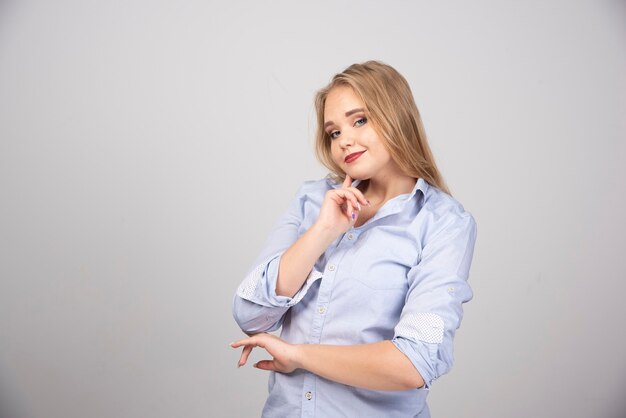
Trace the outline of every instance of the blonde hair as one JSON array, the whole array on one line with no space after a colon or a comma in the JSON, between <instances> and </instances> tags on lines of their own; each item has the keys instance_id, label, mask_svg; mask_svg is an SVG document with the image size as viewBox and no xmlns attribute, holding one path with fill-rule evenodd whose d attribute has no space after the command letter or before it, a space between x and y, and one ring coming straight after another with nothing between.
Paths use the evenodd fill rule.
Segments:
<instances>
[{"instance_id":1,"label":"blonde hair","mask_svg":"<svg viewBox=\"0 0 626 418\"><path fill-rule=\"evenodd\" d=\"M324 107L329 92L336 86L349 86L362 100L375 130L381 138L391 157L405 174L414 178L422 178L432 185L449 194L449 190L435 163L434 158L428 144L424 127L408 83L402 75L389 65L376 61L368 61L361 64L353 64L340 73L335 75L327 86L317 92L315 99L315 104L317 115L317 128L315 150L318 160L329 169L336 180L343 181L345 173L333 160L331 154L331 140L324 128Z\"/></svg>"}]
</instances>

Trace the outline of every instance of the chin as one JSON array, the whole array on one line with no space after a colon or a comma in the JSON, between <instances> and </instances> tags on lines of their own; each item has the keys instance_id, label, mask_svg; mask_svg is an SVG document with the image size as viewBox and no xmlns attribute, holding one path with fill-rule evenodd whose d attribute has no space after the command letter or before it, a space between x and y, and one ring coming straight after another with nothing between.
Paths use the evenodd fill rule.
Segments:
<instances>
[{"instance_id":1,"label":"chin","mask_svg":"<svg viewBox=\"0 0 626 418\"><path fill-rule=\"evenodd\" d=\"M371 175L369 175L361 173L362 174L356 173L345 173L348 175L354 180L360 180L362 181L367 180L371 178Z\"/></svg>"}]
</instances>

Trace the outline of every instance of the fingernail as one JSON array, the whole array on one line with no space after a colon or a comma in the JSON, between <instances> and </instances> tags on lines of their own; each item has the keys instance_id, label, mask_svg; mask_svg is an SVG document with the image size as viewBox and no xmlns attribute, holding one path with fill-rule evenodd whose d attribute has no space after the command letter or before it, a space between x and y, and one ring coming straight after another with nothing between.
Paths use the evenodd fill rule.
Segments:
<instances>
[{"instance_id":1,"label":"fingernail","mask_svg":"<svg viewBox=\"0 0 626 418\"><path fill-rule=\"evenodd\" d=\"M352 220L355 220L356 215L354 214L356 213L352 212Z\"/></svg>"},{"instance_id":2,"label":"fingernail","mask_svg":"<svg viewBox=\"0 0 626 418\"><path fill-rule=\"evenodd\" d=\"M359 211L361 210L361 206L359 202L357 202L357 206Z\"/></svg>"},{"instance_id":3,"label":"fingernail","mask_svg":"<svg viewBox=\"0 0 626 418\"><path fill-rule=\"evenodd\" d=\"M254 368L258 368L258 362L256 363L254 363L253 366Z\"/></svg>"}]
</instances>

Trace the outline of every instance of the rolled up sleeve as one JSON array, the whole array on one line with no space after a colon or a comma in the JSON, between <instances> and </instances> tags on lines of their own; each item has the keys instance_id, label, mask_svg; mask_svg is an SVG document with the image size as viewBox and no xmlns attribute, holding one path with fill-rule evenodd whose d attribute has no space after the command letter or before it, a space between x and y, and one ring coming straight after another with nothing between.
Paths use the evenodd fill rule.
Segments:
<instances>
[{"instance_id":1,"label":"rolled up sleeve","mask_svg":"<svg viewBox=\"0 0 626 418\"><path fill-rule=\"evenodd\" d=\"M462 304L471 300L474 294L467 282L476 238L476 223L470 213L454 214L424 245L419 262L407 274L409 288L399 321L394 330L393 344L409 358L424 380L427 389L433 381L450 370L453 364L453 341L456 329L460 326L463 314Z\"/></svg>"},{"instance_id":2,"label":"rolled up sleeve","mask_svg":"<svg viewBox=\"0 0 626 418\"><path fill-rule=\"evenodd\" d=\"M312 284L323 276L320 271L313 269L300 290L292 297L281 296L276 294L276 286L280 261L283 254L299 238L299 230L304 214L304 203L306 199L305 188L306 183L298 191L287 210L273 227L253 268L246 276L237 289L233 302L233 316L242 330L247 333L253 333L276 330L281 326L284 315L290 307L299 302L305 295Z\"/></svg>"}]
</instances>

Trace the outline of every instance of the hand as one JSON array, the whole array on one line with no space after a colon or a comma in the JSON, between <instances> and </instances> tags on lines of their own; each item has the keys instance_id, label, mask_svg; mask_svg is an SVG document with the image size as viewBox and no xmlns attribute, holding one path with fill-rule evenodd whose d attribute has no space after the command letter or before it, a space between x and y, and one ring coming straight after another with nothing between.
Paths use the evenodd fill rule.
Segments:
<instances>
[{"instance_id":1,"label":"hand","mask_svg":"<svg viewBox=\"0 0 626 418\"><path fill-rule=\"evenodd\" d=\"M246 363L248 358L254 347L260 347L265 349L273 358L272 360L262 360L253 365L254 367L265 370L269 370L284 373L290 373L299 367L297 360L298 356L298 346L288 343L276 336L266 333L259 333L248 338L237 341L230 344L232 348L244 347L238 363L238 367L242 366Z\"/></svg>"},{"instance_id":2,"label":"hand","mask_svg":"<svg viewBox=\"0 0 626 418\"><path fill-rule=\"evenodd\" d=\"M334 231L337 236L344 233L353 226L357 219L362 205L369 206L370 204L361 191L356 188L351 186L352 178L347 174L341 188L327 191L316 223L325 229Z\"/></svg>"}]
</instances>

